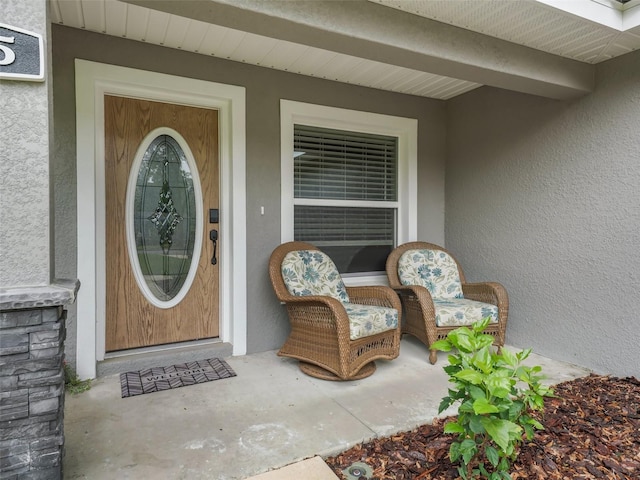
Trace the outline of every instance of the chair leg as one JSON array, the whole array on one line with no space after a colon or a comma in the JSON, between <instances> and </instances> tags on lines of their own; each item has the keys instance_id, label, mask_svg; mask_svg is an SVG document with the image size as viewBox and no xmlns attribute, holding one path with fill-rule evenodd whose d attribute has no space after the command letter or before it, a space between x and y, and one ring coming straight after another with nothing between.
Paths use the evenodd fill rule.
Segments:
<instances>
[{"instance_id":1,"label":"chair leg","mask_svg":"<svg viewBox=\"0 0 640 480\"><path fill-rule=\"evenodd\" d=\"M430 350L429 360L432 365L434 365L437 361L437 351L435 350Z\"/></svg>"}]
</instances>

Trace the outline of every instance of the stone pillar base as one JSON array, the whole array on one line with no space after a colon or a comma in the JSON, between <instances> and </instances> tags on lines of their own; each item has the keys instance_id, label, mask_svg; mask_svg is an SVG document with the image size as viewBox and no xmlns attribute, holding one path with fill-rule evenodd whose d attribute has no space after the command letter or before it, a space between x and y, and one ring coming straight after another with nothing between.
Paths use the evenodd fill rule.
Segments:
<instances>
[{"instance_id":1,"label":"stone pillar base","mask_svg":"<svg viewBox=\"0 0 640 480\"><path fill-rule=\"evenodd\" d=\"M66 311L59 305L50 305L39 296L30 302L24 296L23 290L18 297L3 290L0 294L0 480L50 480L62 478L62 460L64 445L64 348Z\"/></svg>"}]
</instances>

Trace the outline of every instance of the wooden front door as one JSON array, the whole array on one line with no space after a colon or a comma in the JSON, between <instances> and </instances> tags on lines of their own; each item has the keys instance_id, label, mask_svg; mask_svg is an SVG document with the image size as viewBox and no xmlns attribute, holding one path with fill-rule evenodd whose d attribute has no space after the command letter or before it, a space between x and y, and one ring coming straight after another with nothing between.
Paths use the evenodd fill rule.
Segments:
<instances>
[{"instance_id":1,"label":"wooden front door","mask_svg":"<svg viewBox=\"0 0 640 480\"><path fill-rule=\"evenodd\" d=\"M213 263L214 245L210 231L218 229L218 223L210 223L210 209L219 209L218 126L218 116L215 110L105 95L106 280L106 352L209 338L219 337L219 266Z\"/></svg>"}]
</instances>

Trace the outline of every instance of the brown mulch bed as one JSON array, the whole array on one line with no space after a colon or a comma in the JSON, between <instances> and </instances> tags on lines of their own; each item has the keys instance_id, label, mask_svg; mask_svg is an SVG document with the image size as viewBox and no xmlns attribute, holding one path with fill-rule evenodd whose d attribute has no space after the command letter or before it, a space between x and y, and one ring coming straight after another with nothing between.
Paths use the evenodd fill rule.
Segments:
<instances>
[{"instance_id":1,"label":"brown mulch bed","mask_svg":"<svg viewBox=\"0 0 640 480\"><path fill-rule=\"evenodd\" d=\"M510 473L513 479L547 479L554 480L577 479L613 479L640 480L640 381L633 377L622 378L594 375L558 384L554 387L555 397L546 399L544 413L538 417L546 428L537 432L532 440L524 443ZM326 461L340 479L347 479L341 471L356 462L364 462L373 469L373 478L380 480L428 479L453 480L458 478L457 469L449 461L448 452L453 436L442 432L445 419L436 419L433 425L425 425L414 430L360 444Z\"/></svg>"}]
</instances>

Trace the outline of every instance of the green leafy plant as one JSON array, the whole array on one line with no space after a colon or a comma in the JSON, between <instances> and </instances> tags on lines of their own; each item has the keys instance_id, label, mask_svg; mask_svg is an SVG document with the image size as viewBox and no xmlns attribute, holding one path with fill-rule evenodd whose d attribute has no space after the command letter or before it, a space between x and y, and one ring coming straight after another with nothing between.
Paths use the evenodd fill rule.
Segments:
<instances>
[{"instance_id":1,"label":"green leafy plant","mask_svg":"<svg viewBox=\"0 0 640 480\"><path fill-rule=\"evenodd\" d=\"M544 409L544 396L553 396L553 390L542 384L541 366L528 367L521 364L533 350L527 349L515 354L504 348L498 353L492 349L493 337L483 333L489 322L487 318L474 324L471 328L461 327L450 332L445 339L435 342L430 348L448 352L455 349L457 353L448 355L449 364L443 368L449 376L449 381L453 384L439 406L439 414L459 401L458 417L445 423L444 432L457 435L457 440L451 444L449 454L451 462L458 465L458 473L465 480L483 478L490 480L512 479L509 472L524 437L529 441L537 430L543 429L543 425L531 416L531 412Z\"/></svg>"},{"instance_id":2,"label":"green leafy plant","mask_svg":"<svg viewBox=\"0 0 640 480\"><path fill-rule=\"evenodd\" d=\"M80 380L76 373L74 369L64 361L65 390L73 394L81 393L90 389L91 387L91 380Z\"/></svg>"}]
</instances>

